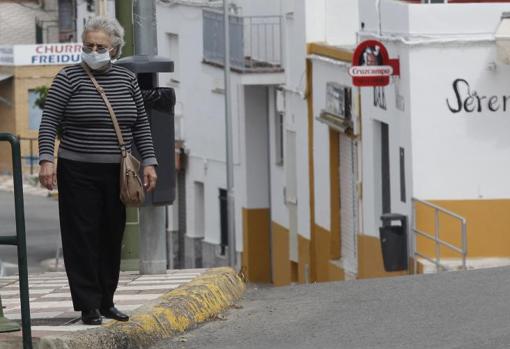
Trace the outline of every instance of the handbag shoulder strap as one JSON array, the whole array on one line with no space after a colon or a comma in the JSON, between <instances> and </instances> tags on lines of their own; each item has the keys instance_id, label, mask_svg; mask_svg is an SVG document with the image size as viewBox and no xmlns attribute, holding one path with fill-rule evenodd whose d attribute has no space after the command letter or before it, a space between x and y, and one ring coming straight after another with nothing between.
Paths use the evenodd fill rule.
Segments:
<instances>
[{"instance_id":1,"label":"handbag shoulder strap","mask_svg":"<svg viewBox=\"0 0 510 349\"><path fill-rule=\"evenodd\" d=\"M123 157L126 157L127 155L126 149L121 130L117 119L114 111L111 105L103 88L99 84L91 72L89 67L85 63L81 63L82 67L86 72L90 79L101 96L108 109L114 128L117 136L121 152Z\"/></svg>"}]
</instances>

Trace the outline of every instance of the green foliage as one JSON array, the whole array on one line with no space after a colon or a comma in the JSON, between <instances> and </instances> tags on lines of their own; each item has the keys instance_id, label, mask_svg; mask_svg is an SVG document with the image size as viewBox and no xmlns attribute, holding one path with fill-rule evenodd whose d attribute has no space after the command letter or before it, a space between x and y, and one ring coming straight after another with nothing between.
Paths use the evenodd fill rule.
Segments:
<instances>
[{"instance_id":1,"label":"green foliage","mask_svg":"<svg viewBox=\"0 0 510 349\"><path fill-rule=\"evenodd\" d=\"M42 86L37 87L33 90L38 94L36 101L35 99L34 106L35 106L41 109L44 109L45 102L48 94L49 87L44 85ZM57 129L57 138L60 140L62 136L62 126L58 124Z\"/></svg>"},{"instance_id":2,"label":"green foliage","mask_svg":"<svg viewBox=\"0 0 510 349\"><path fill-rule=\"evenodd\" d=\"M37 99L35 100L34 105L42 109L44 108L45 103L48 93L49 87L47 86L38 86L40 87L36 87L34 90L38 95Z\"/></svg>"}]
</instances>

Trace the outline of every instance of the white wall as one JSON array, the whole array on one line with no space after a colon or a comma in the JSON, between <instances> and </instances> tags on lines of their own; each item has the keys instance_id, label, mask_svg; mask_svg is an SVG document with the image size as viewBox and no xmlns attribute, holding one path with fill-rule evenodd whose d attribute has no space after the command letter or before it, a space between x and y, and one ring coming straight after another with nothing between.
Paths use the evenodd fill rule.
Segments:
<instances>
[{"instance_id":1,"label":"white wall","mask_svg":"<svg viewBox=\"0 0 510 349\"><path fill-rule=\"evenodd\" d=\"M353 45L355 41L355 33L358 26L358 0L335 1L331 0L283 0L282 5L282 13L285 26L284 32L285 38L285 71L286 79L285 90L286 128L296 132L296 137L298 197L298 232L306 238L310 239L309 163L308 165L308 124L307 105L304 96L306 85L306 44L312 42L327 42L333 45ZM323 190L328 191L329 181L320 181L324 174L322 169L329 168L329 154L316 154L318 161L315 173L316 185L320 185L319 191ZM322 210L322 206L316 202L316 212L319 224L329 229L329 203L327 210ZM286 207L272 205L273 217L284 217L288 215ZM272 178L272 190L277 198L283 190L285 182L278 183L276 178ZM326 126L326 139L328 134Z\"/></svg>"},{"instance_id":2,"label":"white wall","mask_svg":"<svg viewBox=\"0 0 510 349\"><path fill-rule=\"evenodd\" d=\"M330 201L330 194L331 190L330 183L330 163L329 128L328 126L315 120L325 108L326 100L326 82L332 80L339 82L343 74L333 65L314 60L313 65L313 104L314 108L313 112L314 122L314 166L315 170L314 174L315 196L315 223L327 230L331 229L330 222L331 218Z\"/></svg>"},{"instance_id":3,"label":"white wall","mask_svg":"<svg viewBox=\"0 0 510 349\"><path fill-rule=\"evenodd\" d=\"M35 4L20 4L13 2L0 2L0 44L36 44L36 18L49 22L43 24L43 37L46 43L52 43L59 42L58 36L59 36L58 28L54 26L58 25L58 16L56 12L45 11Z\"/></svg>"},{"instance_id":4,"label":"white wall","mask_svg":"<svg viewBox=\"0 0 510 349\"><path fill-rule=\"evenodd\" d=\"M380 121L389 125L390 184L391 192L391 212L411 216L412 179L411 166L412 162L411 123L411 110L412 106L410 92L409 53L405 45L382 39L391 58L400 58L401 77L392 77L389 86L384 87L386 110L374 104L374 89L370 87L360 87L361 95L362 129L362 175L363 197L362 201L363 217L363 234L375 236L379 235L378 229L381 225L382 203L380 155L381 148L380 129ZM409 32L408 5L403 3L381 0L381 21L382 35ZM360 40L371 39L370 32L378 36L379 29L379 18L375 0L360 1L360 21L365 23L365 29L360 32ZM406 195L405 202L401 201L400 168L400 150L401 146L405 152L405 170L406 178L405 183ZM397 107L397 95L400 103Z\"/></svg>"},{"instance_id":5,"label":"white wall","mask_svg":"<svg viewBox=\"0 0 510 349\"><path fill-rule=\"evenodd\" d=\"M329 126L316 120L316 119L326 107L326 84L329 82L335 82L345 86L351 86L353 80L348 74L349 63L344 63L338 62L335 64L323 61L317 59L313 59L313 90L314 144L315 187L315 213L316 223L328 230L330 229L331 212L330 207L330 175ZM353 93L357 92L354 87Z\"/></svg>"},{"instance_id":6,"label":"white wall","mask_svg":"<svg viewBox=\"0 0 510 349\"><path fill-rule=\"evenodd\" d=\"M326 16L325 27L325 37L324 41L331 45L350 46L354 46L356 43L356 33L360 26L359 19L358 0L325 0L325 12Z\"/></svg>"},{"instance_id":7,"label":"white wall","mask_svg":"<svg viewBox=\"0 0 510 349\"><path fill-rule=\"evenodd\" d=\"M430 47L419 50L413 50L410 57L413 67L411 71L412 86L416 87L412 94L412 102L413 171L415 178L414 196L424 199L469 199L482 198L489 199L510 197L510 167L507 160L510 156L510 120L508 116L510 105L506 112L502 110L504 96L510 96L510 88L508 84L510 76L510 67L502 64L497 66L497 71L488 71L488 64L495 61L495 46L493 42L482 46L468 47ZM458 105L456 94L452 84L458 78L468 81L471 95L476 92L482 99L482 112L477 109L470 113L464 110L457 113L450 112L447 102L456 110ZM488 109L488 98L493 96L498 100L499 111L493 112ZM468 96L468 87L462 82L459 86L459 94L463 103ZM428 66L436 68L424 70L420 67Z\"/></svg>"},{"instance_id":8,"label":"white wall","mask_svg":"<svg viewBox=\"0 0 510 349\"><path fill-rule=\"evenodd\" d=\"M316 224L328 230L331 230L331 208L330 147L329 126L316 119L326 107L327 92L326 87L328 82L335 82L345 86L351 86L352 80L348 73L349 63L329 60L325 61L315 57L313 61L313 82L314 152L315 211ZM339 147L340 163L340 189L341 211L337 213L341 215L342 248L341 252L343 269L352 274L357 274L357 249L356 238L359 231L359 215L358 208L360 204L356 192L356 183L358 179L357 148L353 145L359 141L352 141L346 134L341 134ZM356 88L352 88L354 102L357 97ZM356 111L353 107L353 121L357 115Z\"/></svg>"},{"instance_id":9,"label":"white wall","mask_svg":"<svg viewBox=\"0 0 510 349\"><path fill-rule=\"evenodd\" d=\"M226 189L224 95L220 90L224 88L223 77L223 70L203 63L202 18L202 12L200 8L177 5L171 7L158 5L157 12L158 38L158 54L162 56L173 56L176 52L170 52L171 44L167 34L177 34L179 43L178 58L180 63L179 82L171 81L175 74L161 74L160 81L162 86L175 87L178 104L183 116L182 134L189 157L186 182L187 196L187 235L191 237L199 237L194 226L194 181L204 182L205 218L205 241L216 244L220 243L220 225L219 188ZM242 232L241 209L245 199L242 189L240 162L240 134L241 126L239 122L240 109L239 101L242 97L239 92L239 76L232 74L232 104L233 118L236 208L236 244L239 251L242 245Z\"/></svg>"},{"instance_id":10,"label":"white wall","mask_svg":"<svg viewBox=\"0 0 510 349\"><path fill-rule=\"evenodd\" d=\"M326 29L327 17L326 13L327 5L326 7L327 0L305 0L305 22L304 22L306 29L306 42L313 42L324 41L326 34Z\"/></svg>"},{"instance_id":11,"label":"white wall","mask_svg":"<svg viewBox=\"0 0 510 349\"><path fill-rule=\"evenodd\" d=\"M86 20L91 17L95 15L95 13L93 12L89 12L87 9L87 3L85 2L78 2L76 6L76 22L77 38L76 36L77 42L81 42L81 38Z\"/></svg>"},{"instance_id":12,"label":"white wall","mask_svg":"<svg viewBox=\"0 0 510 349\"><path fill-rule=\"evenodd\" d=\"M297 232L307 239L311 239L310 226L309 176L308 153L308 125L307 106L305 97L306 81L306 59L307 5L305 0L294 1L290 0L285 0L282 7L285 39L285 76L286 82L284 87L285 129L296 132L296 153L297 185ZM282 220L281 224L288 228L288 210L286 206L279 205L273 208L273 216L278 217ZM283 192L285 185L285 177L281 177L281 186L276 182L272 184L272 190L283 202ZM284 160L284 166L289 162ZM284 176L284 171L280 174Z\"/></svg>"},{"instance_id":13,"label":"white wall","mask_svg":"<svg viewBox=\"0 0 510 349\"><path fill-rule=\"evenodd\" d=\"M382 0L381 11L382 35L405 38L411 45L383 39L392 58L400 58L401 77L393 79L392 84L385 88L387 105L386 111L373 106L373 94L371 88L362 88L363 137L363 202L365 233L377 236L379 201L376 178L371 172L376 171L373 152L377 150L374 121L382 121L390 124L390 146L392 211L411 215L410 202L411 196L423 199L445 199L508 198L510 194L510 185L508 181L510 169L505 160L510 157L510 143L507 136L510 125L508 114L501 110L503 96L510 95L508 84L510 67L498 64L496 72L488 69L490 63L496 61L495 41L456 43L438 43L437 39L460 38L470 40L491 37L497 27L501 13L510 10L510 4L463 4L431 6L421 5L410 5ZM482 111L452 113L449 109L447 101L455 108L458 99L451 84L459 77L469 82L471 92L484 97ZM360 2L360 20L366 22L365 31L377 33L379 24L374 0ZM407 203L400 202L398 154L398 147L404 147L406 151L406 175ZM499 101L499 111L489 111L487 103L491 96ZM463 85L460 89L464 99L468 97L467 87ZM406 107L397 109L397 94L400 101ZM431 36L437 41L432 43L426 40Z\"/></svg>"},{"instance_id":14,"label":"white wall","mask_svg":"<svg viewBox=\"0 0 510 349\"><path fill-rule=\"evenodd\" d=\"M378 8L376 0L360 0L359 5L359 19L360 23L364 23L364 29L360 29L360 33L367 32L377 33L378 35L380 28L384 34L399 34L409 32L409 4L403 2L388 0L380 0L380 8ZM417 5L423 7L426 5ZM436 19L430 19L434 21Z\"/></svg>"},{"instance_id":15,"label":"white wall","mask_svg":"<svg viewBox=\"0 0 510 349\"><path fill-rule=\"evenodd\" d=\"M469 44L429 45L420 49L410 47L411 75L412 86L419 87L422 93L416 88L412 89L412 111L414 195L426 199L489 199L510 197L510 186L508 182L510 171L505 159L510 156L510 142L507 136L510 125L507 112L502 111L502 97L510 94L508 86L510 67L499 63L495 72L488 69L489 64L496 62L495 42ZM460 6L448 6L439 11L433 7L411 7L410 12L410 30L414 33L447 33L453 35L466 34L472 38L477 34L493 35L499 23L501 13L510 10L510 4L468 4ZM455 80L460 78L466 80L470 84L471 94L476 93L480 96L488 96L483 100L482 110L470 113L463 111L454 114L448 107L447 101L456 109L457 97L452 85ZM493 112L488 109L487 100L493 96L499 100L500 110ZM464 100L468 96L467 87L462 82L459 93ZM425 71L419 68L424 66L434 67ZM442 21L450 17L447 27Z\"/></svg>"},{"instance_id":16,"label":"white wall","mask_svg":"<svg viewBox=\"0 0 510 349\"><path fill-rule=\"evenodd\" d=\"M76 4L76 36L77 34L76 41L81 43L81 36L83 31L84 25L88 19L88 18L93 17L96 15L94 11L88 11L87 6L87 1L78 1ZM115 18L115 0L107 0L107 16Z\"/></svg>"},{"instance_id":17,"label":"white wall","mask_svg":"<svg viewBox=\"0 0 510 349\"><path fill-rule=\"evenodd\" d=\"M269 95L269 115L270 119L269 123L270 137L270 168L271 202L271 218L273 222L285 227L289 227L288 211L285 205L283 189L285 185L285 174L283 165L278 164L276 160L276 134L275 136L276 128L276 98L275 100L276 93L274 88L271 87Z\"/></svg>"},{"instance_id":18,"label":"white wall","mask_svg":"<svg viewBox=\"0 0 510 349\"><path fill-rule=\"evenodd\" d=\"M413 33L448 34L493 34L499 23L502 12L510 11L510 3L471 3L467 4L453 4L438 6L409 6L409 22Z\"/></svg>"},{"instance_id":19,"label":"white wall","mask_svg":"<svg viewBox=\"0 0 510 349\"><path fill-rule=\"evenodd\" d=\"M236 0L232 2L239 6L240 6L240 15L247 16L264 16L279 15L281 8L281 4L283 0L264 1L242 0Z\"/></svg>"},{"instance_id":20,"label":"white wall","mask_svg":"<svg viewBox=\"0 0 510 349\"><path fill-rule=\"evenodd\" d=\"M160 74L161 85L174 87L176 91L178 108L182 114L182 129L181 134L189 157L186 182L187 190L187 236L194 237L201 237L194 225L195 196L194 187L196 181L204 183L205 203L205 232L204 241L216 244L220 243L220 225L219 188L226 189L224 93L223 69L202 63L203 53L202 8L178 5L167 6L160 4L157 11L158 35L158 55L170 57L179 62L178 72L171 74ZM262 87L250 87L245 89L241 81L243 76L234 72L231 77L234 159L234 176L236 241L237 251L242 250L242 208L269 208L269 170L260 164L264 161L268 165L268 155L267 122L269 106L263 100L267 95L267 90ZM279 7L267 0L265 7L263 2L251 3L249 8L243 7L243 15L271 15L279 13ZM169 40L170 34L178 40ZM175 41L179 43L175 50ZM252 82L257 84L256 77ZM258 85L265 85L259 81Z\"/></svg>"},{"instance_id":21,"label":"white wall","mask_svg":"<svg viewBox=\"0 0 510 349\"><path fill-rule=\"evenodd\" d=\"M358 4L359 0L306 0L305 10L306 8L306 42L326 42L332 45L338 45L351 46L356 44L356 32L359 27L359 19Z\"/></svg>"},{"instance_id":22,"label":"white wall","mask_svg":"<svg viewBox=\"0 0 510 349\"><path fill-rule=\"evenodd\" d=\"M270 188L269 177L269 138L268 134L269 130L268 103L268 91L266 86L247 86L245 89L245 126L244 133L245 145L244 154L245 152L246 182L245 186L246 194L245 208L269 208L269 192Z\"/></svg>"}]
</instances>

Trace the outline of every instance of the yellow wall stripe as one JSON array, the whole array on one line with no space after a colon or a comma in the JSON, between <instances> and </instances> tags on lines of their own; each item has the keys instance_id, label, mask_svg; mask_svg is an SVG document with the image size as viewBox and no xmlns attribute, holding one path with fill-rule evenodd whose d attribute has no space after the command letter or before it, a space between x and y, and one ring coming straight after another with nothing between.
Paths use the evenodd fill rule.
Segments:
<instances>
[{"instance_id":1,"label":"yellow wall stripe","mask_svg":"<svg viewBox=\"0 0 510 349\"><path fill-rule=\"evenodd\" d=\"M276 286L282 286L290 284L291 280L291 269L289 247L289 231L284 227L274 222L271 223L272 228L271 233L272 254L271 258L272 262L272 270L273 284Z\"/></svg>"},{"instance_id":2,"label":"yellow wall stripe","mask_svg":"<svg viewBox=\"0 0 510 349\"><path fill-rule=\"evenodd\" d=\"M270 212L269 208L265 209L249 209L243 208L243 266L245 266L248 279L250 282L271 283L270 238L269 234L270 224Z\"/></svg>"},{"instance_id":3,"label":"yellow wall stripe","mask_svg":"<svg viewBox=\"0 0 510 349\"><path fill-rule=\"evenodd\" d=\"M338 132L330 128L329 131L330 177L330 213L331 219L330 223L331 229L330 259L341 259L341 231L340 200L340 171L339 167L341 166L340 161L339 136Z\"/></svg>"}]
</instances>

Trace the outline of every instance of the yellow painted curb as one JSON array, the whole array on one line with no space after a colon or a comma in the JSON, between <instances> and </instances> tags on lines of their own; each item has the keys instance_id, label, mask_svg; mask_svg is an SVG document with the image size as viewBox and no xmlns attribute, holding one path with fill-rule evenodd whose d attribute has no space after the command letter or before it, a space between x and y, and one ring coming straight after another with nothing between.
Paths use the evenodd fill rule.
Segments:
<instances>
[{"instance_id":1,"label":"yellow painted curb","mask_svg":"<svg viewBox=\"0 0 510 349\"><path fill-rule=\"evenodd\" d=\"M232 268L217 268L209 270L189 283L167 293L154 302L144 306L133 314L128 322L112 322L95 329L77 332L62 336L49 336L41 338L39 349L91 349L95 348L108 349L130 349L147 348L162 339L167 338L197 326L198 324L214 317L232 305L241 297L245 290L245 285Z\"/></svg>"}]
</instances>

